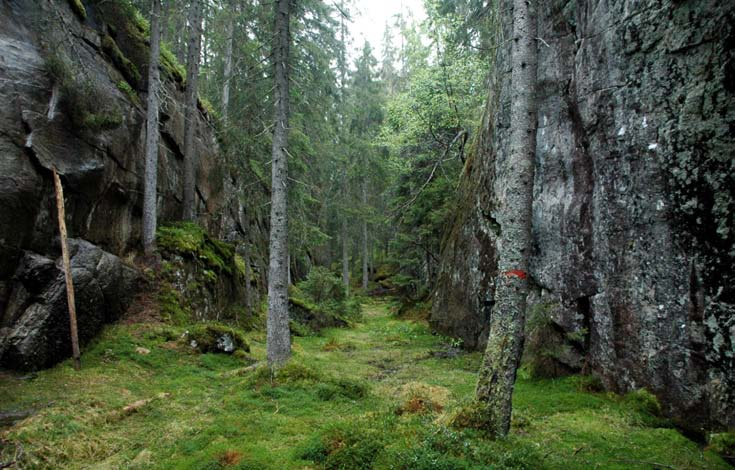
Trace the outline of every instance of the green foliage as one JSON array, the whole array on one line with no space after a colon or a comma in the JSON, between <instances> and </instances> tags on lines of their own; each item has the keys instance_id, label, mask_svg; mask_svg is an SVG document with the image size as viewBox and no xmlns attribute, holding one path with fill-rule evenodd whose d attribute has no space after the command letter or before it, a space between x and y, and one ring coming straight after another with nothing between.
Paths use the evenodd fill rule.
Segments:
<instances>
[{"instance_id":1,"label":"green foliage","mask_svg":"<svg viewBox=\"0 0 735 470\"><path fill-rule=\"evenodd\" d=\"M299 289L311 300L318 304L331 301L338 302L343 302L346 298L346 292L341 280L329 270L323 267L318 266L311 269L307 278L298 284Z\"/></svg>"},{"instance_id":2,"label":"green foliage","mask_svg":"<svg viewBox=\"0 0 735 470\"><path fill-rule=\"evenodd\" d=\"M225 325L214 323L208 323L204 324L199 324L191 328L187 337L188 342L194 341L196 344L196 349L202 353L213 352L222 352L222 346L219 344L225 336L231 340L234 348L232 352L236 350L241 350L249 352L250 348L245 338L241 332L231 327Z\"/></svg>"}]
</instances>

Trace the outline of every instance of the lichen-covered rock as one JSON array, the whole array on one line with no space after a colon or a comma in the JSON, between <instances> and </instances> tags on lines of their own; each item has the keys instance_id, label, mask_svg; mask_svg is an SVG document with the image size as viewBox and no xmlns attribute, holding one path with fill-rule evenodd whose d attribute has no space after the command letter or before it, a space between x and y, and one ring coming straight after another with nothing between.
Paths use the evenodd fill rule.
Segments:
<instances>
[{"instance_id":1,"label":"lichen-covered rock","mask_svg":"<svg viewBox=\"0 0 735 470\"><path fill-rule=\"evenodd\" d=\"M31 252L26 252L15 274L11 296L0 324L0 366L13 369L32 370L48 367L71 355L71 346L65 277L61 267L61 259L54 260ZM79 339L82 345L92 339L106 324L116 321L125 312L137 288L138 274L136 270L124 264L121 259L83 240L69 239L72 276L75 289Z\"/></svg>"},{"instance_id":2,"label":"lichen-covered rock","mask_svg":"<svg viewBox=\"0 0 735 470\"><path fill-rule=\"evenodd\" d=\"M539 3L538 125L533 225L534 242L531 275L536 287L530 307L539 302L553 305L545 321L560 335L558 344L582 348L583 359L570 369L595 372L610 389L623 392L644 387L657 394L664 412L689 428L735 426L735 303L734 284L735 138L735 47L735 5L731 2L632 1L558 0ZM513 189L504 184L510 96L507 47L500 47L494 69L494 85L480 148L468 166L457 220L444 246L443 267L435 297L431 323L442 332L462 337L467 345L482 348L493 299L494 253L499 228L493 222L494 201Z\"/></svg>"}]
</instances>

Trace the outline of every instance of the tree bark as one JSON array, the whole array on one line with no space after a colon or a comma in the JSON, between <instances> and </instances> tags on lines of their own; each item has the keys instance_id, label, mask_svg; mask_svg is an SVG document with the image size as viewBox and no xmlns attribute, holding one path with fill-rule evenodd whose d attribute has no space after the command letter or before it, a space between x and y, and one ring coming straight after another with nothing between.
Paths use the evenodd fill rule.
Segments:
<instances>
[{"instance_id":1,"label":"tree bark","mask_svg":"<svg viewBox=\"0 0 735 470\"><path fill-rule=\"evenodd\" d=\"M226 43L224 63L224 81L222 95L222 121L226 128L228 122L228 115L230 96L230 82L232 78L232 64L233 56L234 34L234 21L235 17L234 13L231 13L228 20L226 32Z\"/></svg>"},{"instance_id":2,"label":"tree bark","mask_svg":"<svg viewBox=\"0 0 735 470\"><path fill-rule=\"evenodd\" d=\"M244 246L245 279L245 301L248 317L252 317L253 313L252 306L253 305L252 298L251 275L250 256L250 245L248 240Z\"/></svg>"},{"instance_id":3,"label":"tree bark","mask_svg":"<svg viewBox=\"0 0 735 470\"><path fill-rule=\"evenodd\" d=\"M483 409L488 432L495 436L504 436L509 432L512 408L512 395L523 348L526 301L528 290L528 269L531 246L531 230L537 115L535 97L537 65L536 24L536 2L532 0L514 0L512 49L510 147L504 170L508 176L505 182L504 200L500 201L500 213L501 235L499 242L498 276L496 280L496 302L492 312L489 337L479 376L476 395Z\"/></svg>"},{"instance_id":4,"label":"tree bark","mask_svg":"<svg viewBox=\"0 0 735 470\"><path fill-rule=\"evenodd\" d=\"M146 156L144 174L144 191L142 231L142 238L145 255L151 255L155 249L155 238L157 219L157 170L159 135L158 123L159 107L158 99L159 79L159 67L161 27L161 0L152 0L150 31L150 55L148 77L147 115L146 138Z\"/></svg>"},{"instance_id":5,"label":"tree bark","mask_svg":"<svg viewBox=\"0 0 735 470\"><path fill-rule=\"evenodd\" d=\"M349 268L349 250L347 232L347 222L345 216L343 215L342 225L341 230L342 252L342 278L346 293L349 294L350 275Z\"/></svg>"},{"instance_id":6,"label":"tree bark","mask_svg":"<svg viewBox=\"0 0 735 470\"><path fill-rule=\"evenodd\" d=\"M57 207L58 220L62 253L62 260L65 277L65 281L67 293L67 299L70 321L70 334L71 338L73 363L76 370L80 370L81 366L76 312L75 303L75 295L74 291L67 237L67 231L65 221L65 215L63 189L59 175L54 168L53 174Z\"/></svg>"},{"instance_id":7,"label":"tree bark","mask_svg":"<svg viewBox=\"0 0 735 470\"><path fill-rule=\"evenodd\" d=\"M369 278L368 269L368 232L367 219L363 213L362 228L362 289L367 291ZM366 183L367 176L363 174L362 191L362 198L363 212L367 211L367 181ZM367 172L367 166L366 164L363 170Z\"/></svg>"},{"instance_id":8,"label":"tree bark","mask_svg":"<svg viewBox=\"0 0 735 470\"><path fill-rule=\"evenodd\" d=\"M194 221L196 213L195 201L196 171L196 155L195 140L198 106L198 80L201 40L202 0L193 0L190 9L189 25L190 31L188 47L185 107L184 164L183 211L183 220Z\"/></svg>"},{"instance_id":9,"label":"tree bark","mask_svg":"<svg viewBox=\"0 0 735 470\"><path fill-rule=\"evenodd\" d=\"M275 5L275 32L273 56L275 67L275 123L272 144L272 177L270 227L270 253L268 287L267 348L267 360L270 368L278 367L290 358L291 346L288 309L288 250L287 191L287 154L289 115L289 76L290 20L290 0L276 0Z\"/></svg>"}]
</instances>

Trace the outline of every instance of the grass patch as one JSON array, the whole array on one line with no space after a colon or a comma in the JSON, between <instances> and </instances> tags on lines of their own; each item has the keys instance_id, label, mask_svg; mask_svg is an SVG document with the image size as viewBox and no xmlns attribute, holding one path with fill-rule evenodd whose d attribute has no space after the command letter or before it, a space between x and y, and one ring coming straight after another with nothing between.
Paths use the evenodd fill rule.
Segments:
<instances>
[{"instance_id":1,"label":"grass patch","mask_svg":"<svg viewBox=\"0 0 735 470\"><path fill-rule=\"evenodd\" d=\"M244 370L243 361L234 354L194 354L179 338L194 325L170 326L143 324L112 326L82 351L82 371L76 373L68 360L28 381L10 377L0 380L0 410L35 408L36 414L6 431L0 461L11 460L17 443L25 449L19 468L247 468L270 469L329 468L428 469L531 468L630 468L649 469L649 461L684 469L729 468L714 451L724 438L713 438L705 451L672 428L652 426L645 418L656 408L641 391L624 397L580 390L578 377L535 380L522 370L516 387L512 435L492 442L477 429L452 427L447 421L461 410L474 391L479 353L440 358L430 353L445 346L441 337L432 335L424 323L403 321L389 314L386 303L367 304L360 320L352 328L326 329L322 335L294 338L294 358L274 374L266 367ZM242 332L253 359L265 362L265 337L261 331ZM145 402L131 414L120 413L126 406ZM325 345L351 344L350 350Z\"/></svg>"}]
</instances>

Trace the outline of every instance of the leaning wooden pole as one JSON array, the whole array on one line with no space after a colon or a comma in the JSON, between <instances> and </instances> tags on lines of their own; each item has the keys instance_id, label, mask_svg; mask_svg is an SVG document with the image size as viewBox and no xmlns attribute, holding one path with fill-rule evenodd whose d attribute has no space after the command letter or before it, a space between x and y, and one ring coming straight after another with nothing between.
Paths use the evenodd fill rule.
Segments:
<instances>
[{"instance_id":1,"label":"leaning wooden pole","mask_svg":"<svg viewBox=\"0 0 735 470\"><path fill-rule=\"evenodd\" d=\"M57 206L58 220L61 242L63 266L65 277L69 315L70 319L70 328L72 347L74 366L75 370L80 370L81 366L76 313L75 306L75 300L67 238L67 231L65 221L65 214L63 190L60 178L56 170L54 168L53 173Z\"/></svg>"}]
</instances>

